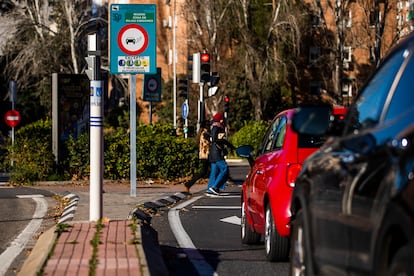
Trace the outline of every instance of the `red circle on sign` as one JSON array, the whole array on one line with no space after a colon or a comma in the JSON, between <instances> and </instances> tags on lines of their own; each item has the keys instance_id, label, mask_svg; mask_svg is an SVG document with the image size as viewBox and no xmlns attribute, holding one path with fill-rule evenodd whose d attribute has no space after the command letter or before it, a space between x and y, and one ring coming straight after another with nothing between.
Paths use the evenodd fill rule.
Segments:
<instances>
[{"instance_id":1,"label":"red circle on sign","mask_svg":"<svg viewBox=\"0 0 414 276\"><path fill-rule=\"evenodd\" d=\"M10 110L6 112L4 116L4 119L6 123L9 127L13 127L17 126L20 122L21 118L20 113L16 110Z\"/></svg>"},{"instance_id":2,"label":"red circle on sign","mask_svg":"<svg viewBox=\"0 0 414 276\"><path fill-rule=\"evenodd\" d=\"M148 34L145 29L141 26L136 24L130 24L125 26L119 31L118 38L118 45L123 52L129 55L137 55L145 51L149 43ZM143 44L140 49L134 50L129 50L124 44L124 42L127 46L129 42L127 38L126 41L122 41L123 35L128 31L133 29L138 29L138 30L143 36L144 40ZM133 36L130 43L135 43L133 39L135 39Z\"/></svg>"}]
</instances>

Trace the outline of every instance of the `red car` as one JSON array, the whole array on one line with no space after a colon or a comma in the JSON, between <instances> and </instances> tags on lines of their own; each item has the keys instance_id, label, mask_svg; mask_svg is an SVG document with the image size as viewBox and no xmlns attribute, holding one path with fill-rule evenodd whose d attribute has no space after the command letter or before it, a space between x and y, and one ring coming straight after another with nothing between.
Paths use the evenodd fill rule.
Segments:
<instances>
[{"instance_id":1,"label":"red car","mask_svg":"<svg viewBox=\"0 0 414 276\"><path fill-rule=\"evenodd\" d=\"M318 149L325 141L326 137L299 135L291 129L291 121L296 109L290 109L280 113L275 117L266 133L256 154L256 160L250 159L251 168L242 187L241 203L242 209L241 235L242 243L247 244L256 244L260 242L263 234L264 236L266 258L270 261L282 261L287 260L289 254L290 218L290 200L296 178L302 168L302 164L307 157ZM343 107L335 107L333 113L336 120L342 120L347 109ZM251 156L253 148L247 145L245 156Z\"/></svg>"}]
</instances>

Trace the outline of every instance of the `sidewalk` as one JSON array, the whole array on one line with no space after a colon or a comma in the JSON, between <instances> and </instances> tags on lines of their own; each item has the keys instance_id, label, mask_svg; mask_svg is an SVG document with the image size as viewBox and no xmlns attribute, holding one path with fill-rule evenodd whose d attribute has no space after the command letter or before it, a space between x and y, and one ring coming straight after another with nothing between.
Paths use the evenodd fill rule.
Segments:
<instances>
[{"instance_id":1,"label":"sidewalk","mask_svg":"<svg viewBox=\"0 0 414 276\"><path fill-rule=\"evenodd\" d=\"M166 183L137 183L136 192L136 197L131 197L131 188L128 182L117 181L113 182L105 181L103 187L103 218L101 224L89 221L89 183L85 183L76 185L72 183L40 183L38 188L51 191L66 198L68 203L57 226L50 229L41 235L18 275L38 275L42 270L44 275L124 275L168 275L160 250L156 231L147 223L140 220L133 220L135 210L139 214L148 214L146 208L151 209L165 207L191 195L183 192L183 185L174 185ZM192 192L204 189L206 184L199 184L192 187ZM53 250L53 254L48 258L48 254Z\"/></svg>"}]
</instances>

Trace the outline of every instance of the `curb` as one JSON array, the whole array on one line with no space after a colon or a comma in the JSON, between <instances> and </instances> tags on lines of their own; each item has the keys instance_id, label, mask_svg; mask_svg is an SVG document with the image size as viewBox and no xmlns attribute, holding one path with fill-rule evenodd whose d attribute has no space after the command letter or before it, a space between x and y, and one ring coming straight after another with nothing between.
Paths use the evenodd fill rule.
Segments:
<instances>
[{"instance_id":1,"label":"curb","mask_svg":"<svg viewBox=\"0 0 414 276\"><path fill-rule=\"evenodd\" d=\"M158 209L163 208L176 203L181 200L187 197L192 195L192 193L182 192L178 192L174 194L169 196L167 196L162 198L154 201L149 201L145 202L134 209L129 213L128 218L129 219L135 218L140 221L141 225L150 225L153 214L158 212Z\"/></svg>"},{"instance_id":2,"label":"curb","mask_svg":"<svg viewBox=\"0 0 414 276\"><path fill-rule=\"evenodd\" d=\"M51 252L58 235L55 225L48 230L41 234L30 254L23 264L22 268L18 274L18 275L31 276L31 275L35 276L43 267L48 257ZM74 194L68 194L62 197L65 200L69 200L68 205L64 209L61 216L57 224L61 224L73 219L79 200L78 196Z\"/></svg>"},{"instance_id":3,"label":"curb","mask_svg":"<svg viewBox=\"0 0 414 276\"><path fill-rule=\"evenodd\" d=\"M58 235L56 231L56 226L54 226L42 234L39 238L30 254L24 263L22 268L17 275L26 276L36 276L40 272L48 257L53 247Z\"/></svg>"}]
</instances>

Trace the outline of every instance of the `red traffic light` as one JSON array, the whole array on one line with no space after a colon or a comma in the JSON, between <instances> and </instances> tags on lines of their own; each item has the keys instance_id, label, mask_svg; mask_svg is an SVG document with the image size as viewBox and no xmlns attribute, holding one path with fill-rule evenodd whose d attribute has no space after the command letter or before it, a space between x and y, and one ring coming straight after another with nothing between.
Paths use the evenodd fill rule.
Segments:
<instances>
[{"instance_id":1,"label":"red traffic light","mask_svg":"<svg viewBox=\"0 0 414 276\"><path fill-rule=\"evenodd\" d=\"M225 103L229 103L230 102L230 98L226 96L225 97L224 99Z\"/></svg>"},{"instance_id":2,"label":"red traffic light","mask_svg":"<svg viewBox=\"0 0 414 276\"><path fill-rule=\"evenodd\" d=\"M200 60L203 62L209 62L210 60L210 54L208 53L201 53Z\"/></svg>"}]
</instances>

